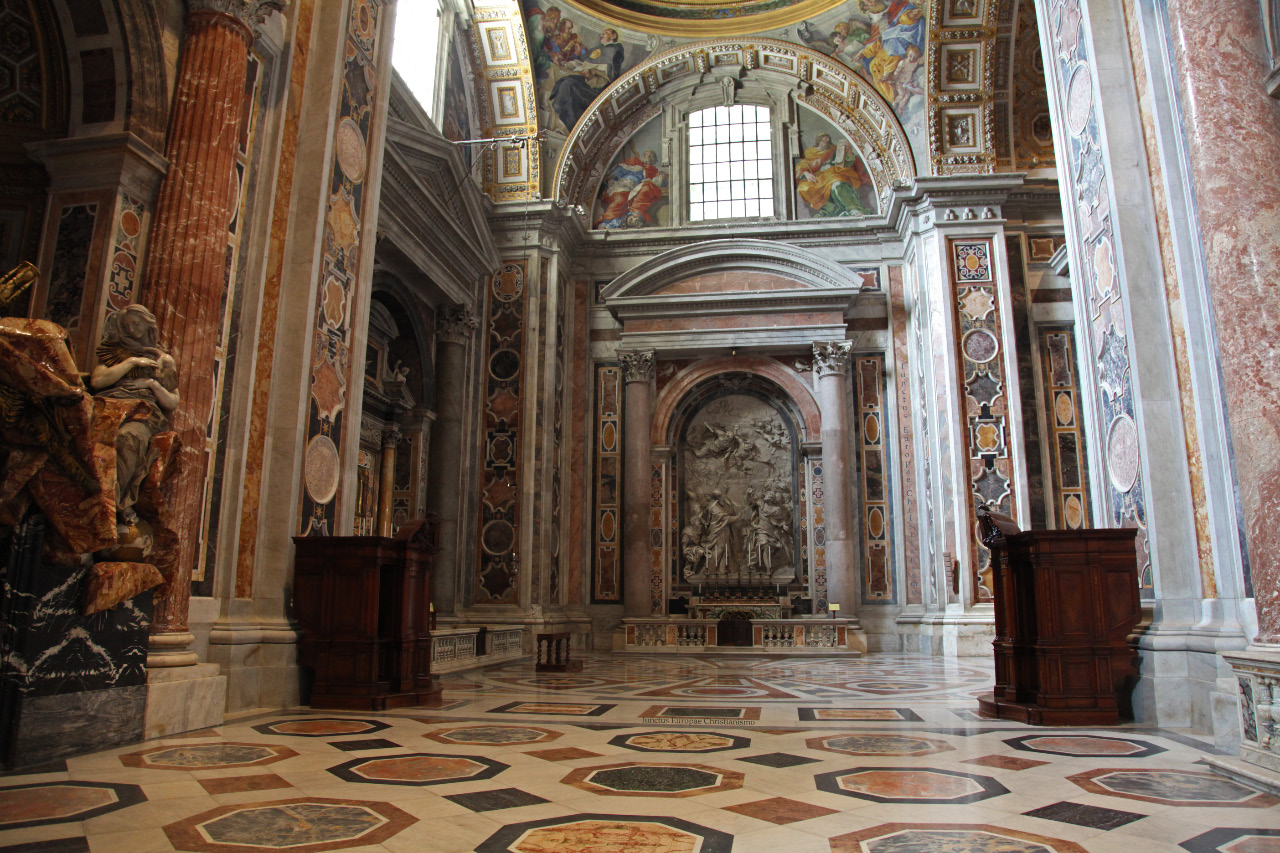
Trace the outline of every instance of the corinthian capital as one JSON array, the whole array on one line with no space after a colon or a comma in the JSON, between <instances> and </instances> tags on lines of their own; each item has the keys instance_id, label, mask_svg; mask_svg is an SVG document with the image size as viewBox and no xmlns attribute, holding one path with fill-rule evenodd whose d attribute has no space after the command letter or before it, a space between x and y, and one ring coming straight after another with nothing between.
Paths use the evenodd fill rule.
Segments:
<instances>
[{"instance_id":1,"label":"corinthian capital","mask_svg":"<svg viewBox=\"0 0 1280 853\"><path fill-rule=\"evenodd\" d=\"M273 13L283 11L290 0L187 0L188 13L207 12L225 15L234 19L248 29L253 40L257 38L264 23Z\"/></svg>"},{"instance_id":2,"label":"corinthian capital","mask_svg":"<svg viewBox=\"0 0 1280 853\"><path fill-rule=\"evenodd\" d=\"M847 373L850 365L852 342L848 341L830 341L813 343L813 351L815 359L815 367L819 376Z\"/></svg>"},{"instance_id":3,"label":"corinthian capital","mask_svg":"<svg viewBox=\"0 0 1280 853\"><path fill-rule=\"evenodd\" d=\"M654 376L655 354L651 349L644 351L622 351L618 354L623 367L624 381L629 382L646 382Z\"/></svg>"},{"instance_id":4,"label":"corinthian capital","mask_svg":"<svg viewBox=\"0 0 1280 853\"><path fill-rule=\"evenodd\" d=\"M465 345L471 338L479 323L477 318L464 306L445 306L437 315L436 326L437 334L442 342L461 345Z\"/></svg>"}]
</instances>

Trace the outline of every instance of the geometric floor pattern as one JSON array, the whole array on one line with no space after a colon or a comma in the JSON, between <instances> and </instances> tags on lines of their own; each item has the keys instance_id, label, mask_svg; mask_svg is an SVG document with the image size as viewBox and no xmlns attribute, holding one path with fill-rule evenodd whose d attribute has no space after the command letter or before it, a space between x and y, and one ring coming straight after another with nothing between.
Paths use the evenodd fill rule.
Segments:
<instances>
[{"instance_id":1,"label":"geometric floor pattern","mask_svg":"<svg viewBox=\"0 0 1280 853\"><path fill-rule=\"evenodd\" d=\"M1210 853L1280 852L1280 800L1214 774L1199 761L1213 749L1187 734L1150 728L1052 729L978 718L975 694L990 686L990 661L873 654L856 659L597 654L586 656L580 674L536 674L530 660L445 677L437 706L373 714L302 708L238 719L213 729L72 758L58 765L0 777L0 852L91 853L241 853L347 851L354 853L764 853Z\"/></svg>"}]
</instances>

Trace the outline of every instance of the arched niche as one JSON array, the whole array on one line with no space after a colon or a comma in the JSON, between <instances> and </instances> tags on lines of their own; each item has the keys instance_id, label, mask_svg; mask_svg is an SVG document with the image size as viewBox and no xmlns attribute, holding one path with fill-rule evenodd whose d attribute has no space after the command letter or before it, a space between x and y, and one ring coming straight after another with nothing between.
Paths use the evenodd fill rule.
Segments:
<instances>
[{"instance_id":1,"label":"arched niche","mask_svg":"<svg viewBox=\"0 0 1280 853\"><path fill-rule=\"evenodd\" d=\"M690 111L733 102L740 88L759 93L743 101L787 109L789 98L821 114L845 134L864 157L882 209L887 209L892 188L915 177L916 169L907 136L889 105L873 85L839 62L806 47L768 38L743 41L716 40L693 43L657 54L621 76L595 100L571 132L559 157L552 190L557 199L592 209L600 183L618 151L640 128L669 108L684 117Z\"/></svg>"},{"instance_id":2,"label":"arched niche","mask_svg":"<svg viewBox=\"0 0 1280 853\"><path fill-rule=\"evenodd\" d=\"M731 369L709 374L679 398L671 418L673 525L679 532L674 553L673 589L723 585L750 588L785 588L802 583L805 563L802 532L807 522L802 511L804 416L795 400L775 381L758 373Z\"/></svg>"}]
</instances>

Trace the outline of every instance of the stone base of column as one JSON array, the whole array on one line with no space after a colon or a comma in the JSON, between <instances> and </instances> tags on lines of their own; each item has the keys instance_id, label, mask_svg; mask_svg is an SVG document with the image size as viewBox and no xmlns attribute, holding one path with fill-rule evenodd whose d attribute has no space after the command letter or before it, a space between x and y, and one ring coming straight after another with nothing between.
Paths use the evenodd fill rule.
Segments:
<instances>
[{"instance_id":1,"label":"stone base of column","mask_svg":"<svg viewBox=\"0 0 1280 853\"><path fill-rule=\"evenodd\" d=\"M148 685L143 736L148 739L217 726L224 722L227 692L227 680L217 664L206 663L192 666L157 668L148 671Z\"/></svg>"},{"instance_id":2,"label":"stone base of column","mask_svg":"<svg viewBox=\"0 0 1280 853\"><path fill-rule=\"evenodd\" d=\"M195 666L199 661L197 654L189 648L196 638L189 632L166 632L150 634L147 661L148 669L158 668Z\"/></svg>"},{"instance_id":3,"label":"stone base of column","mask_svg":"<svg viewBox=\"0 0 1280 853\"><path fill-rule=\"evenodd\" d=\"M1241 731L1240 756L1243 762L1274 774L1280 773L1280 695L1280 647L1254 645L1243 651L1223 653L1222 657L1231 665L1237 679L1239 692L1239 719Z\"/></svg>"},{"instance_id":4,"label":"stone base of column","mask_svg":"<svg viewBox=\"0 0 1280 853\"><path fill-rule=\"evenodd\" d=\"M994 613L990 605L978 605L970 612L947 613L901 614L895 624L901 628L902 652L948 657L970 657L991 658L992 644L995 638Z\"/></svg>"}]
</instances>

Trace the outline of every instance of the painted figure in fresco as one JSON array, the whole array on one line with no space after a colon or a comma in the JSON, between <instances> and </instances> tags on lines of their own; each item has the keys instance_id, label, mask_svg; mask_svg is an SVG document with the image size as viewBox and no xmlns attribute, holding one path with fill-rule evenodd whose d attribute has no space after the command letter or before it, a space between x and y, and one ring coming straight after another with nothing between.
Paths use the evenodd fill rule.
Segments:
<instances>
[{"instance_id":1,"label":"painted figure in fresco","mask_svg":"<svg viewBox=\"0 0 1280 853\"><path fill-rule=\"evenodd\" d=\"M669 183L669 174L658 168L656 151L646 150L642 154L621 160L614 166L601 192L600 200L603 211L596 221L594 227L607 229L644 227L653 224L654 207L664 200Z\"/></svg>"},{"instance_id":2,"label":"painted figure in fresco","mask_svg":"<svg viewBox=\"0 0 1280 853\"><path fill-rule=\"evenodd\" d=\"M613 29L605 29L600 36L599 45L588 54L577 35L572 33L572 23L566 19L562 22L569 25L568 36L561 34L565 42L554 41L551 55L560 75L555 81L550 94L551 106L567 132L571 131L586 110L599 94L621 74L625 55L623 46L618 43L618 32Z\"/></svg>"},{"instance_id":3,"label":"painted figure in fresco","mask_svg":"<svg viewBox=\"0 0 1280 853\"><path fill-rule=\"evenodd\" d=\"M911 96L904 97L907 86L914 85L914 75L922 57L926 35L926 24L923 11L910 0L857 0L858 10L843 21L837 22L828 36L824 37L808 22L797 29L801 39L815 49L839 59L867 76L886 99L905 108ZM910 70L897 75L898 66L905 62L911 66Z\"/></svg>"},{"instance_id":4,"label":"painted figure in fresco","mask_svg":"<svg viewBox=\"0 0 1280 853\"><path fill-rule=\"evenodd\" d=\"M131 305L112 315L106 322L102 342L97 349L98 364L91 374L89 384L97 397L143 400L150 405L146 419L127 421L117 433L117 518L120 524L130 525L138 521L134 509L141 484L151 461L150 446L153 436L169 428L169 415L179 404L176 364L172 356L157 347L158 325L152 313L140 305Z\"/></svg>"},{"instance_id":5,"label":"painted figure in fresco","mask_svg":"<svg viewBox=\"0 0 1280 853\"><path fill-rule=\"evenodd\" d=\"M550 36L550 57L555 64L560 65L579 60L586 56L587 50L579 35L575 31L573 21L562 17L555 33Z\"/></svg>"},{"instance_id":6,"label":"painted figure in fresco","mask_svg":"<svg viewBox=\"0 0 1280 853\"><path fill-rule=\"evenodd\" d=\"M845 140L836 146L829 132L818 133L814 146L806 149L795 165L794 172L799 195L809 207L815 217L849 216L872 213L857 190L864 185L870 185L870 177L860 160Z\"/></svg>"},{"instance_id":7,"label":"painted figure in fresco","mask_svg":"<svg viewBox=\"0 0 1280 853\"><path fill-rule=\"evenodd\" d=\"M527 20L528 31L530 35L531 58L536 76L540 79L546 78L553 63L550 47L553 37L557 33L562 16L561 9L553 6L544 11L536 6L529 13Z\"/></svg>"},{"instance_id":8,"label":"painted figure in fresco","mask_svg":"<svg viewBox=\"0 0 1280 853\"><path fill-rule=\"evenodd\" d=\"M893 92L892 103L895 110L901 113L906 110L911 98L916 95L924 96L923 85L915 79L923 65L921 49L910 44L903 58L892 71L885 77Z\"/></svg>"}]
</instances>

